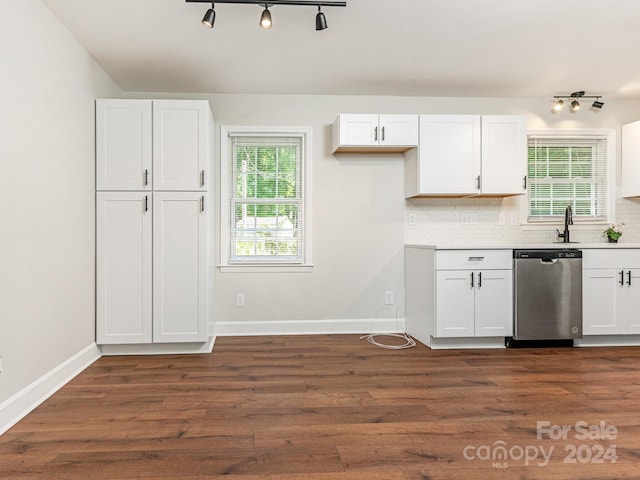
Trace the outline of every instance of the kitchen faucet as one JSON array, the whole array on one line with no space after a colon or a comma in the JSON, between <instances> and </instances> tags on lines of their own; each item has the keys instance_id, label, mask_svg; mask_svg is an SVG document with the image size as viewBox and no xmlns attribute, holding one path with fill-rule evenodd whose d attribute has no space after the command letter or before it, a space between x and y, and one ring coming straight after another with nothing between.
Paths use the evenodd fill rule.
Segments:
<instances>
[{"instance_id":1,"label":"kitchen faucet","mask_svg":"<svg viewBox=\"0 0 640 480\"><path fill-rule=\"evenodd\" d=\"M562 233L557 229L557 234L558 238L563 238L563 243L570 243L570 238L569 225L573 225L572 209L570 205L568 205L565 211L564 232Z\"/></svg>"}]
</instances>

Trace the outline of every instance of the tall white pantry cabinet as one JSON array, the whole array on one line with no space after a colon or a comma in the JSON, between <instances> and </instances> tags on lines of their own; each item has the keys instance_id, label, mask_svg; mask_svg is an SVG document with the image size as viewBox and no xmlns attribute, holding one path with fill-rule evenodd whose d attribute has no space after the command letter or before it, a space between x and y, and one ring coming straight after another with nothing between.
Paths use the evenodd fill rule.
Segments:
<instances>
[{"instance_id":1,"label":"tall white pantry cabinet","mask_svg":"<svg viewBox=\"0 0 640 480\"><path fill-rule=\"evenodd\" d=\"M147 100L97 99L96 106L96 277L97 344L130 344L206 342L207 336L207 250L207 189L209 162L212 153L213 119L207 100Z\"/></svg>"}]
</instances>

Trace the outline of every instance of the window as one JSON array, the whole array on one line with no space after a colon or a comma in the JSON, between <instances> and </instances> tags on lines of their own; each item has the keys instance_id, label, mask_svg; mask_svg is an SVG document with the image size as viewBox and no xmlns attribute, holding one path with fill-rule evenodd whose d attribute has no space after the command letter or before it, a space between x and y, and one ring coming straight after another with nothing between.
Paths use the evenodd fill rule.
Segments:
<instances>
[{"instance_id":1,"label":"window","mask_svg":"<svg viewBox=\"0 0 640 480\"><path fill-rule=\"evenodd\" d=\"M574 220L606 223L610 217L613 206L612 164L613 156L611 152L611 132L574 132L570 134L561 131L557 133L530 134L528 142L528 217L530 222L557 221L559 217L563 217L567 206L572 206Z\"/></svg>"},{"instance_id":2,"label":"window","mask_svg":"<svg viewBox=\"0 0 640 480\"><path fill-rule=\"evenodd\" d=\"M271 129L245 127L223 128L221 137L227 148L222 156L227 185L223 217L225 237L223 241L223 263L229 265L301 265L308 261L308 246L306 241L308 226L307 184L310 131L306 129Z\"/></svg>"}]
</instances>

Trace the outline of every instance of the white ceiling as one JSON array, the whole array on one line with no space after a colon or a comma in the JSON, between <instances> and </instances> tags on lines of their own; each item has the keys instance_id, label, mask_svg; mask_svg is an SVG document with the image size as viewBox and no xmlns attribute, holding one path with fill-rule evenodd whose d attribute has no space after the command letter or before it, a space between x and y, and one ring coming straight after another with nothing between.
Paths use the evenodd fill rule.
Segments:
<instances>
[{"instance_id":1,"label":"white ceiling","mask_svg":"<svg viewBox=\"0 0 640 480\"><path fill-rule=\"evenodd\" d=\"M269 31L257 27L262 8L257 5L216 4L217 19L214 29L205 28L199 23L210 4L170 0L42 0L66 25L124 91L218 93L335 94L377 95L548 98L581 90L610 99L640 98L640 0L347 0L347 7L324 7L329 29L315 32L315 6L272 6L273 26Z\"/></svg>"}]
</instances>

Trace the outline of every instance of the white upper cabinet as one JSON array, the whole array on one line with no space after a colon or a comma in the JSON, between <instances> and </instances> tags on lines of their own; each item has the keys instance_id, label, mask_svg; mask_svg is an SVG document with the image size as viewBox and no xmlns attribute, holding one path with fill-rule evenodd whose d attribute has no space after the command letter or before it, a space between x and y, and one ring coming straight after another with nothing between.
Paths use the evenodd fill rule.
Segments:
<instances>
[{"instance_id":1,"label":"white upper cabinet","mask_svg":"<svg viewBox=\"0 0 640 480\"><path fill-rule=\"evenodd\" d=\"M482 138L481 190L482 195L494 195L498 196L524 194L526 190L527 160L527 141L526 118L522 116L493 115L489 116L483 115L481 119Z\"/></svg>"},{"instance_id":2,"label":"white upper cabinet","mask_svg":"<svg viewBox=\"0 0 640 480\"><path fill-rule=\"evenodd\" d=\"M209 156L209 140L212 117L207 100L127 100L99 99L96 103L96 133L97 167L96 180L97 190L149 190L184 191L206 190L207 160Z\"/></svg>"},{"instance_id":3,"label":"white upper cabinet","mask_svg":"<svg viewBox=\"0 0 640 480\"><path fill-rule=\"evenodd\" d=\"M151 190L152 148L152 100L138 100L98 99L96 103L96 180L97 190Z\"/></svg>"},{"instance_id":4,"label":"white upper cabinet","mask_svg":"<svg viewBox=\"0 0 640 480\"><path fill-rule=\"evenodd\" d=\"M621 133L621 150L622 168L621 177L622 181L621 190L623 197L635 197L640 196L640 121L636 121L622 126Z\"/></svg>"},{"instance_id":5,"label":"white upper cabinet","mask_svg":"<svg viewBox=\"0 0 640 480\"><path fill-rule=\"evenodd\" d=\"M432 115L420 115L419 120L420 137L419 148L406 154L405 183L405 194L407 198L421 196L468 196L475 195L502 196L522 194L526 192L526 172L527 152L526 119L522 116Z\"/></svg>"},{"instance_id":6,"label":"white upper cabinet","mask_svg":"<svg viewBox=\"0 0 640 480\"><path fill-rule=\"evenodd\" d=\"M481 133L479 116L457 115L420 115L420 148L418 152L418 160L419 164L417 169L419 190L415 190L415 177L411 179L416 193L428 193L438 195L463 194L470 195L477 194L481 163Z\"/></svg>"},{"instance_id":7,"label":"white upper cabinet","mask_svg":"<svg viewBox=\"0 0 640 480\"><path fill-rule=\"evenodd\" d=\"M156 100L153 104L153 165L154 177L153 186L154 190L175 190L192 191L205 189L207 160L208 156L208 121L210 113L207 101L194 100Z\"/></svg>"},{"instance_id":8,"label":"white upper cabinet","mask_svg":"<svg viewBox=\"0 0 640 480\"><path fill-rule=\"evenodd\" d=\"M405 115L401 114L393 115L363 114L340 114L334 122L332 136L332 149L333 153L348 152L367 152L371 153L380 152L403 152L418 145L418 115Z\"/></svg>"}]
</instances>

